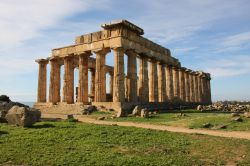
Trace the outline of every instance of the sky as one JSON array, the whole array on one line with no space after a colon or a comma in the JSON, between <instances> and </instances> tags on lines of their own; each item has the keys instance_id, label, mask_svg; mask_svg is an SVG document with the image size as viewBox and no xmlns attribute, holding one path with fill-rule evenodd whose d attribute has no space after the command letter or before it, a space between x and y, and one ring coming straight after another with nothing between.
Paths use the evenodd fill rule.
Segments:
<instances>
[{"instance_id":1,"label":"sky","mask_svg":"<svg viewBox=\"0 0 250 166\"><path fill-rule=\"evenodd\" d=\"M144 29L145 37L171 50L172 56L178 58L183 66L195 70L201 70L211 73L212 78L211 82L212 96L213 101L222 100L250 100L250 23L249 0L134 0L52 0L10 0L6 1L0 0L0 94L7 94L15 101L36 101L37 91L38 64L36 64L34 59L45 58L51 55L51 49L73 44L75 37L81 35L101 30L100 25L115 20L126 19ZM111 56L105 60L107 64L112 64L113 60Z\"/></svg>"}]
</instances>

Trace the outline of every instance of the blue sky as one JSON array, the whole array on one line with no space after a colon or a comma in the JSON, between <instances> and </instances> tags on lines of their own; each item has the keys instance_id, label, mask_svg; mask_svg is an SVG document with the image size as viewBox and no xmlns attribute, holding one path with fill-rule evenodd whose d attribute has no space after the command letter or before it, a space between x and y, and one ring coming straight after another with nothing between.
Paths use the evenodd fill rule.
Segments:
<instances>
[{"instance_id":1,"label":"blue sky","mask_svg":"<svg viewBox=\"0 0 250 166\"><path fill-rule=\"evenodd\" d=\"M250 2L247 0L155 0L128 0L124 1L120 0L45 0L9 0L0 2L0 94L8 94L13 100L24 101L36 101L38 65L34 61L35 59L49 57L52 48L73 44L75 36L100 30L100 25L113 20L122 19L126 19L143 28L145 32L144 36L170 49L173 56L179 59L183 66L196 70L203 70L212 74L212 97L214 101L219 100L250 100L250 15L249 8ZM107 64L112 64L113 59L107 58Z\"/></svg>"}]
</instances>

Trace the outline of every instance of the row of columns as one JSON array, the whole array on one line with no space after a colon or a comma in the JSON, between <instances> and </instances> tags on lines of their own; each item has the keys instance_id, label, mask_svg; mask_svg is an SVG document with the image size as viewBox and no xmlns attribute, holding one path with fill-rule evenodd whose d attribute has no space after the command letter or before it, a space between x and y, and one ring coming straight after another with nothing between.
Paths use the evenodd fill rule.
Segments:
<instances>
[{"instance_id":1,"label":"row of columns","mask_svg":"<svg viewBox=\"0 0 250 166\"><path fill-rule=\"evenodd\" d=\"M125 50L120 47L118 48L113 48L114 54L114 69L113 73L110 73L110 91L113 96L113 102L124 102L125 100L129 102L139 102L143 103L150 102L163 102L174 101L198 103L211 103L210 75L206 73L192 71L185 68L180 68L172 66L159 62L154 59L149 59L142 54L138 55L134 50ZM91 84L90 93L94 98L95 102L106 102L106 81L105 58L110 49L95 50L96 58L96 65L95 70L91 69ZM79 70L78 95L77 102L84 103L88 103L88 58L92 53L83 53L78 55L79 60ZM74 69L72 57L70 56L64 58L64 75L63 98L63 102L70 104L74 103ZM51 70L50 75L49 102L54 104L60 101L60 65L55 58L51 58L50 61ZM49 61L43 60L39 60L39 70L38 93L38 102L46 102L46 66ZM127 79L125 83L124 60L124 54L128 54ZM139 56L139 72L137 78L137 56ZM149 63L149 74L148 71L148 61Z\"/></svg>"}]
</instances>

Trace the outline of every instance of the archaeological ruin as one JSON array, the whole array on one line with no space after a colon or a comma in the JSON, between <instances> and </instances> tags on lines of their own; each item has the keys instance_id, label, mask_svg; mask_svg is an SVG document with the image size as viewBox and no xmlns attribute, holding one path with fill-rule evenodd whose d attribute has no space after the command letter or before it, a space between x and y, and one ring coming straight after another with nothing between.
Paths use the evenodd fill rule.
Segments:
<instances>
[{"instance_id":1,"label":"archaeological ruin","mask_svg":"<svg viewBox=\"0 0 250 166\"><path fill-rule=\"evenodd\" d=\"M169 105L175 104L180 105L211 104L210 74L200 71L193 71L182 66L178 59L174 58L171 54L170 50L159 45L143 37L144 30L126 20L121 20L101 25L104 30L76 37L75 44L59 48L52 49L52 56L45 59L37 59L36 61L39 65L38 89L37 101L33 107L40 109L43 113L66 114L77 114L80 108L84 105L89 104L117 111L120 116L137 105L145 105L167 109ZM106 56L114 56L114 66L108 66L106 63ZM76 88L74 85L74 72L76 68L78 72L78 84ZM47 67L48 63L50 66L49 86L47 86ZM125 62L125 54L127 57L127 65ZM49 88L47 96L47 88Z\"/></svg>"}]
</instances>

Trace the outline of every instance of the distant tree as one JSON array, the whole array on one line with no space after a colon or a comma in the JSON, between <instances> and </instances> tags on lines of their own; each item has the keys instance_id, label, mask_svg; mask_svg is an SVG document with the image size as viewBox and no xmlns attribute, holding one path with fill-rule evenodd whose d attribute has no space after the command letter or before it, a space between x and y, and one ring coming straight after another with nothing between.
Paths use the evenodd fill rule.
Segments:
<instances>
[{"instance_id":1,"label":"distant tree","mask_svg":"<svg viewBox=\"0 0 250 166\"><path fill-rule=\"evenodd\" d=\"M0 101L10 102L11 101L9 97L6 95L1 95L0 97Z\"/></svg>"}]
</instances>

